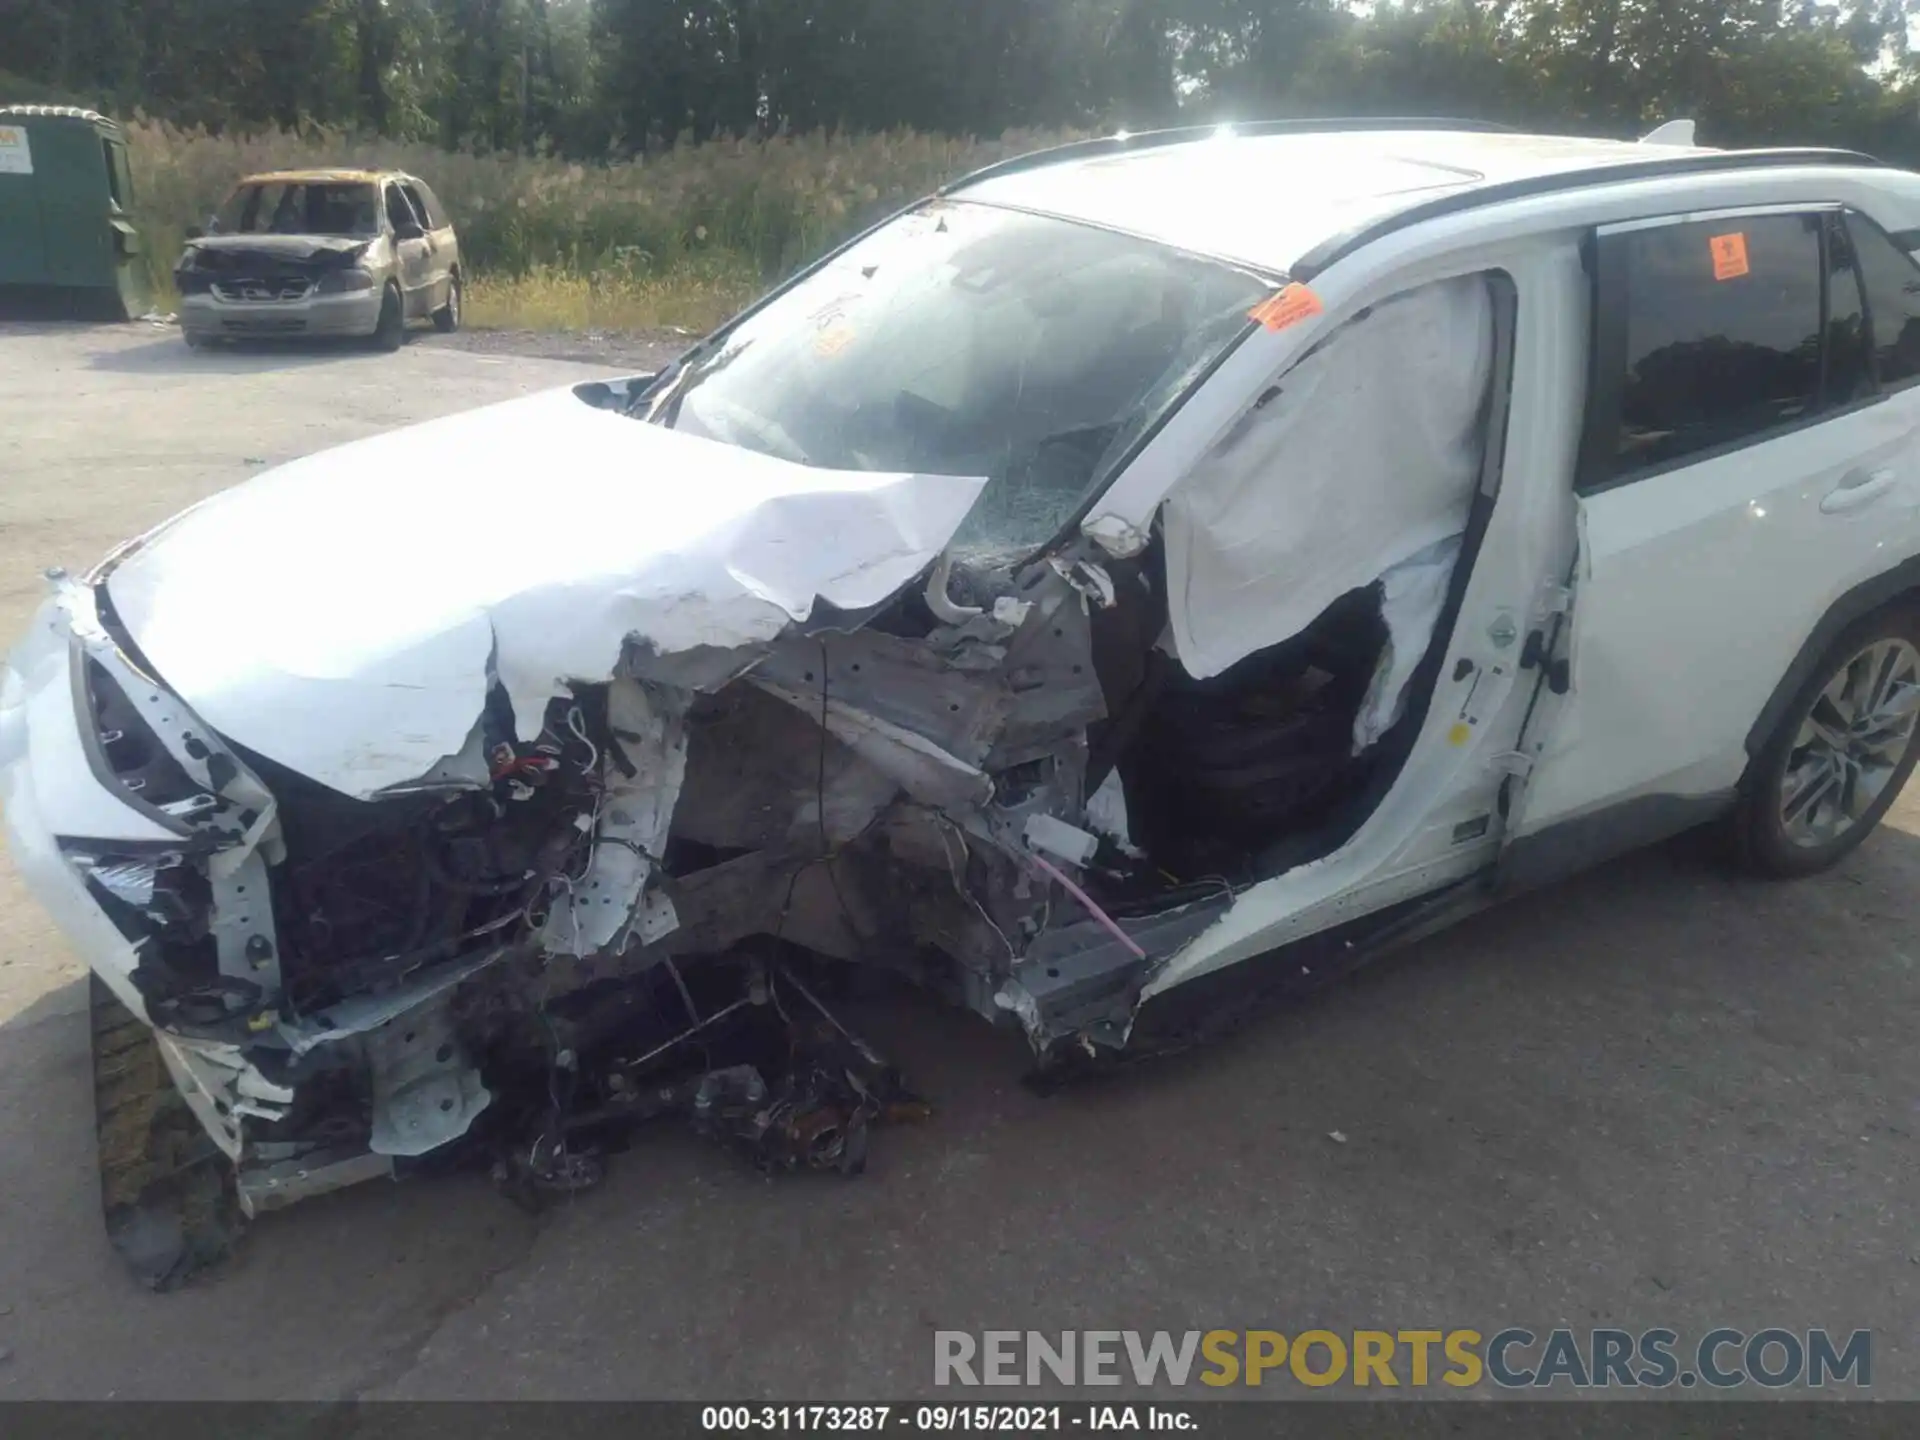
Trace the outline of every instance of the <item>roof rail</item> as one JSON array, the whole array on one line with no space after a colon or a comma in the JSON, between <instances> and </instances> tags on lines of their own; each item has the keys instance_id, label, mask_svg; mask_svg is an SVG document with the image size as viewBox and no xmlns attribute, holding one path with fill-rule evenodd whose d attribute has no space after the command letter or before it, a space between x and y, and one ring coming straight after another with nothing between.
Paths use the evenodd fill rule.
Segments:
<instances>
[{"instance_id":1,"label":"roof rail","mask_svg":"<svg viewBox=\"0 0 1920 1440\"><path fill-rule=\"evenodd\" d=\"M942 196L986 180L1070 160L1153 149L1210 139L1224 132L1236 137L1357 131L1433 130L1461 132L1515 133L1513 126L1487 121L1434 117L1326 117L1306 119L1276 119L1159 129L1132 134L1126 132L1065 143L1005 159L949 182L934 193Z\"/></svg>"},{"instance_id":2,"label":"roof rail","mask_svg":"<svg viewBox=\"0 0 1920 1440\"><path fill-rule=\"evenodd\" d=\"M1739 151L1683 152L1659 159L1641 159L1551 173L1460 190L1410 206L1327 239L1306 252L1287 270L1290 278L1304 283L1363 246L1400 230L1428 220L1514 200L1614 182L1674 175L1702 174L1777 166L1849 165L1881 168L1884 162L1863 153L1838 149L1783 148Z\"/></svg>"}]
</instances>

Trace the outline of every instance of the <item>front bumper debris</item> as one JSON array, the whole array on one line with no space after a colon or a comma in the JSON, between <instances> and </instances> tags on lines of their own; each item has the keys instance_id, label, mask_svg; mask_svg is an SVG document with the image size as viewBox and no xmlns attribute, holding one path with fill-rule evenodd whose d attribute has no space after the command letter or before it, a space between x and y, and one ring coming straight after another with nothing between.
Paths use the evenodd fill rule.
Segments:
<instances>
[{"instance_id":1,"label":"front bumper debris","mask_svg":"<svg viewBox=\"0 0 1920 1440\"><path fill-rule=\"evenodd\" d=\"M210 292L180 297L178 316L184 334L194 338L267 338L293 336L328 337L362 337L371 335L377 327L382 295L377 289L339 294L309 294L295 299L231 300Z\"/></svg>"}]
</instances>

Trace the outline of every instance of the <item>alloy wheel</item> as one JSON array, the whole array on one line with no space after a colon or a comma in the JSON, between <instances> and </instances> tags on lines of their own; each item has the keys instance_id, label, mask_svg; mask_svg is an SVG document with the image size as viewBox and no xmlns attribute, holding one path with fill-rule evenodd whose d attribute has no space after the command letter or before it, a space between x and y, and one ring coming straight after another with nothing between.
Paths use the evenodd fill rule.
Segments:
<instances>
[{"instance_id":1,"label":"alloy wheel","mask_svg":"<svg viewBox=\"0 0 1920 1440\"><path fill-rule=\"evenodd\" d=\"M1873 807L1899 769L1920 718L1920 651L1903 638L1882 638L1864 647L1834 673L1804 716L1787 760L1780 788L1780 824L1786 838L1793 846L1809 849L1829 845L1852 830Z\"/></svg>"}]
</instances>

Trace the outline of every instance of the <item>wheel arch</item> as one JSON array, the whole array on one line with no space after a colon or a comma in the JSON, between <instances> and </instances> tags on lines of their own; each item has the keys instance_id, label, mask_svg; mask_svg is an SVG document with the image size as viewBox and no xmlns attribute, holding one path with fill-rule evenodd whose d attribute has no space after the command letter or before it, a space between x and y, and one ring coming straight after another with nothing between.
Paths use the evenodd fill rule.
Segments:
<instances>
[{"instance_id":1,"label":"wheel arch","mask_svg":"<svg viewBox=\"0 0 1920 1440\"><path fill-rule=\"evenodd\" d=\"M1836 599L1812 630L1769 697L1745 738L1745 749L1750 761L1763 750L1800 691L1809 681L1822 658L1844 631L1869 616L1902 604L1920 604L1920 556L1915 556L1847 591Z\"/></svg>"}]
</instances>

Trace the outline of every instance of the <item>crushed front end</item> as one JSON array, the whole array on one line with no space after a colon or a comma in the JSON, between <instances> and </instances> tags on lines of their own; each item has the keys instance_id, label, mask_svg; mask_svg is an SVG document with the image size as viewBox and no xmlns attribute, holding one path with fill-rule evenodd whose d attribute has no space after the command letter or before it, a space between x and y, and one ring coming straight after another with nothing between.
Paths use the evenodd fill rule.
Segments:
<instances>
[{"instance_id":1,"label":"crushed front end","mask_svg":"<svg viewBox=\"0 0 1920 1440\"><path fill-rule=\"evenodd\" d=\"M275 235L262 237L219 237L189 242L174 268L182 331L193 339L369 335L378 320L382 282L392 275L391 246L382 238L309 237Z\"/></svg>"},{"instance_id":2,"label":"crushed front end","mask_svg":"<svg viewBox=\"0 0 1920 1440\"><path fill-rule=\"evenodd\" d=\"M836 986L859 965L890 970L1028 1035L1042 1055L1064 1044L1119 1046L1150 967L1221 911L1225 896L1173 896L1156 880L1133 913L1113 895L1137 860L1086 822L1088 733L1106 714L1089 628L1113 581L1089 567L1039 560L1017 573L940 563L930 581L856 616L832 608L756 642L667 652L629 635L611 677L557 685L531 738L496 675L465 744L424 774L352 796L220 734L175 693L115 612L107 563L86 582L59 577L8 667L0 716L0 793L16 863L97 975L95 1033L108 1230L146 1281L169 1285L223 1249L222 1203L248 1217L348 1183L478 1157L512 1195L529 1201L589 1184L632 1126L671 1113L774 1168L859 1169L871 1126L919 1109L900 1077L837 1016ZM1109 885L1103 908L1072 879L1096 863ZM163 1074L179 1097L150 1093Z\"/></svg>"}]
</instances>

